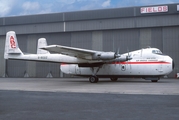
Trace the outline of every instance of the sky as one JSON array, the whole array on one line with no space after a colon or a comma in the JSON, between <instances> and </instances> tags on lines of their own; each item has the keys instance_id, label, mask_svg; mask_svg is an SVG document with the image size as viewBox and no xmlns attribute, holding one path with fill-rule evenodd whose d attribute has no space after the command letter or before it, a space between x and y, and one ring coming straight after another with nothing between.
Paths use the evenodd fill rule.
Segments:
<instances>
[{"instance_id":1,"label":"sky","mask_svg":"<svg viewBox=\"0 0 179 120\"><path fill-rule=\"evenodd\" d=\"M92 10L100 9L115 8L125 7L138 6L142 6L153 5L162 4L179 3L179 0L0 0L0 17L18 16L25 15L42 14L53 13L66 12L73 11Z\"/></svg>"}]
</instances>

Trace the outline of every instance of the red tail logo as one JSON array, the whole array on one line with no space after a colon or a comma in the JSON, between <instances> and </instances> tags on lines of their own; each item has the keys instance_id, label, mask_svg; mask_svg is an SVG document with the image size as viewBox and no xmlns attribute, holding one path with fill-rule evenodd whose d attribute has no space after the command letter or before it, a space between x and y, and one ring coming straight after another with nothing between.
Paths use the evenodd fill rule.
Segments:
<instances>
[{"instance_id":1,"label":"red tail logo","mask_svg":"<svg viewBox=\"0 0 179 120\"><path fill-rule=\"evenodd\" d=\"M14 37L12 35L10 38L10 42L11 48L16 48L16 44L14 40Z\"/></svg>"}]
</instances>

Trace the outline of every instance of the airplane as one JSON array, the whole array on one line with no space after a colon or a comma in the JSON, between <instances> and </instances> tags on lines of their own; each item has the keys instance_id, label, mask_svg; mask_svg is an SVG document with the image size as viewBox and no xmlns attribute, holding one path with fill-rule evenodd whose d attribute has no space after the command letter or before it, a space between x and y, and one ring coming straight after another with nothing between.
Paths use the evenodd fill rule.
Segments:
<instances>
[{"instance_id":1,"label":"airplane","mask_svg":"<svg viewBox=\"0 0 179 120\"><path fill-rule=\"evenodd\" d=\"M4 55L4 59L22 60L31 61L54 62L61 64L60 68L63 73L74 75L76 76L89 77L89 81L92 83L97 83L99 80L99 78L109 78L113 81L117 81L118 78L142 78L147 80L151 80L151 82L158 82L161 76L165 76L172 72L174 68L174 63L172 58L167 55L164 55L159 49L155 48L150 48L150 47L125 53L123 54L119 54L119 49L115 52L108 52L91 50L78 48L59 45L47 45L47 42L45 38L40 38L38 41L37 50L37 54L26 54L21 51L18 45L16 34L13 30L6 33L6 38Z\"/></svg>"}]
</instances>

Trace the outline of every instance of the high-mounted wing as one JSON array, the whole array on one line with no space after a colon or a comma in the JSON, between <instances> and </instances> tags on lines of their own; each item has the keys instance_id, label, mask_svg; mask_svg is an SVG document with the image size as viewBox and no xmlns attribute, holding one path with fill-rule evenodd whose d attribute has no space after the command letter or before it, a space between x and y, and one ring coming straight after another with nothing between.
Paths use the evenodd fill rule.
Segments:
<instances>
[{"instance_id":1,"label":"high-mounted wing","mask_svg":"<svg viewBox=\"0 0 179 120\"><path fill-rule=\"evenodd\" d=\"M125 56L121 56L118 52L114 53L116 52L109 52L97 51L84 49L71 47L58 45L51 45L47 46L40 48L48 51L52 53L57 53L75 57L89 60L101 60L105 62L122 61L127 61L131 59L133 59L128 56L127 57Z\"/></svg>"},{"instance_id":2,"label":"high-mounted wing","mask_svg":"<svg viewBox=\"0 0 179 120\"><path fill-rule=\"evenodd\" d=\"M95 54L100 52L101 51L96 51L84 49L71 47L64 46L58 45L51 45L43 47L41 49L47 50L52 53L57 53L67 55L76 57L81 58L88 59L92 59L92 56Z\"/></svg>"}]
</instances>

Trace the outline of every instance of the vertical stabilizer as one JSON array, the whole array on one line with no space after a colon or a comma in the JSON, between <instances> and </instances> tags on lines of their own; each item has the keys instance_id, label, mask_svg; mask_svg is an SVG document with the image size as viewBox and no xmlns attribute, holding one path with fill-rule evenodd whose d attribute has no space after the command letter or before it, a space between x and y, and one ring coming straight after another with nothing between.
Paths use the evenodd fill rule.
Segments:
<instances>
[{"instance_id":1,"label":"vertical stabilizer","mask_svg":"<svg viewBox=\"0 0 179 120\"><path fill-rule=\"evenodd\" d=\"M38 40L37 53L38 54L50 54L49 51L41 49L40 48L47 46L47 42L45 38L41 38L39 39Z\"/></svg>"},{"instance_id":2,"label":"vertical stabilizer","mask_svg":"<svg viewBox=\"0 0 179 120\"><path fill-rule=\"evenodd\" d=\"M19 48L17 40L16 35L14 31L10 31L6 33L6 40L5 45L4 58L7 59L8 59L10 54L12 55L15 54L23 54L21 50Z\"/></svg>"}]
</instances>

